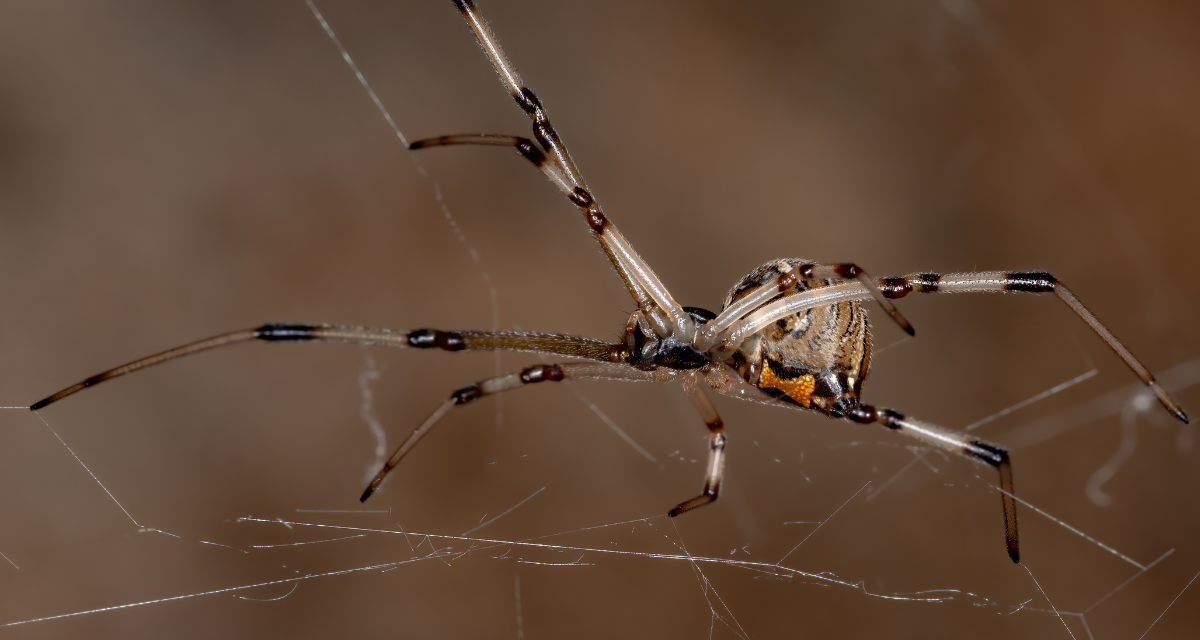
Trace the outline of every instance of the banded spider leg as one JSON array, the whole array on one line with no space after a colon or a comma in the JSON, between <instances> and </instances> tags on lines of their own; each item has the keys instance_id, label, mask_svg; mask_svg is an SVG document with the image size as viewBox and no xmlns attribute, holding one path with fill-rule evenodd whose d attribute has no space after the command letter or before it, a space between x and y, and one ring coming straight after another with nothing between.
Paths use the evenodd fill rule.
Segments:
<instances>
[{"instance_id":1,"label":"banded spider leg","mask_svg":"<svg viewBox=\"0 0 1200 640\"><path fill-rule=\"evenodd\" d=\"M583 362L532 366L518 372L501 375L457 389L400 445L374 478L361 496L360 501L365 502L380 485L386 476L415 445L423 437L455 406L463 405L483 397L541 382L556 382L567 380L600 379L640 382L664 382L672 380L678 374L666 369L653 372L643 371L629 366L612 363Z\"/></svg>"},{"instance_id":2,"label":"banded spider leg","mask_svg":"<svg viewBox=\"0 0 1200 640\"><path fill-rule=\"evenodd\" d=\"M692 319L674 299L652 270L603 212L573 161L565 144L550 122L546 109L533 91L526 86L500 46L496 37L471 0L455 0L455 4L473 32L504 86L522 110L532 121L534 138L546 153L538 149L527 139L508 136L472 134L420 140L410 145L414 149L451 144L512 145L546 174L580 210L592 232L629 291L639 310L645 314L660 337L672 336L681 341L690 342L695 332L695 325Z\"/></svg>"},{"instance_id":3,"label":"banded spider leg","mask_svg":"<svg viewBox=\"0 0 1200 640\"><path fill-rule=\"evenodd\" d=\"M84 389L117 377L172 360L218 348L255 340L269 342L329 342L402 348L437 348L448 351L507 350L554 354L610 362L614 346L599 340L569 335L527 332L497 332L475 331L446 332L432 329L408 331L346 325L319 325L273 323L254 328L225 333L190 343L135 360L92 376L32 404L29 409L36 411Z\"/></svg>"},{"instance_id":4,"label":"banded spider leg","mask_svg":"<svg viewBox=\"0 0 1200 640\"><path fill-rule=\"evenodd\" d=\"M712 403L704 393L700 385L700 376L690 371L683 379L683 385L689 397L699 412L710 432L709 446L710 450L706 465L705 483L701 495L681 503L668 512L668 516L674 517L682 513L715 501L718 497L724 469L724 449L726 440L722 420Z\"/></svg>"}]
</instances>

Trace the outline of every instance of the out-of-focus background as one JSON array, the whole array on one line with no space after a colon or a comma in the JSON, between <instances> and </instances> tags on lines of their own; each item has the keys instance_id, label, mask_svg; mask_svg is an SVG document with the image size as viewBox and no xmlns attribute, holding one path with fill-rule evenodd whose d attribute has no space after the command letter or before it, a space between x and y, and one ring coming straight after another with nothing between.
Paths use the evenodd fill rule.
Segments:
<instances>
[{"instance_id":1,"label":"out-of-focus background","mask_svg":"<svg viewBox=\"0 0 1200 640\"><path fill-rule=\"evenodd\" d=\"M376 420L391 449L456 386L540 361L526 354L448 354L325 345L248 345L202 355L107 383L40 412L0 409L0 625L170 599L6 628L11 637L597 637L1065 637L1139 637L1200 570L1200 473L1193 431L1139 400L1133 376L1075 317L1052 298L908 296L900 306L918 330L915 341L876 319L876 359L865 400L961 429L1081 376L1083 382L978 426L972 432L1011 448L1018 495L1068 526L1021 508L1023 567L1007 560L992 472L875 429L717 397L729 434L727 481L721 502L672 521L661 514L700 489L707 434L680 388L608 383L537 386L454 411L364 506L357 499L377 460ZM729 286L760 262L783 256L857 262L876 275L981 269L1047 269L1067 283L1200 416L1196 237L1200 236L1200 7L1176 2L1062 4L1019 1L813 2L482 2L481 9L553 119L606 210L683 304L716 308ZM429 149L413 163L303 2L6 2L0 14L0 405L21 407L109 366L202 337L269 321L333 322L404 328L517 328L613 337L632 305L572 206L511 151L485 148ZM529 133L450 1L322 2L320 7L408 139L457 132ZM1147 637L1183 637L1200 625L1200 588L1191 587ZM468 540L367 532L358 529L458 536ZM297 524L238 522L243 515Z\"/></svg>"}]
</instances>

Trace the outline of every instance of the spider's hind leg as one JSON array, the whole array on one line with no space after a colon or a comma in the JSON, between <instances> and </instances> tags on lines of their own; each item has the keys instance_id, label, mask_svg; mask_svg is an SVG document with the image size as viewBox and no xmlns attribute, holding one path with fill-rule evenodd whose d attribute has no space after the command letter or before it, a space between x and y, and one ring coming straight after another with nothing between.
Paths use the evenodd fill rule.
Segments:
<instances>
[{"instance_id":1,"label":"spider's hind leg","mask_svg":"<svg viewBox=\"0 0 1200 640\"><path fill-rule=\"evenodd\" d=\"M1007 552L1014 563L1019 563L1019 552L1016 509L1013 493L1013 483L1011 467L1006 449L978 438L904 415L890 409L878 408L867 405L860 405L846 418L862 424L876 423L942 449L995 467L999 473L1005 524Z\"/></svg>"},{"instance_id":2,"label":"spider's hind leg","mask_svg":"<svg viewBox=\"0 0 1200 640\"><path fill-rule=\"evenodd\" d=\"M698 375L692 372L684 380L684 387L710 431L710 450L706 468L705 484L702 493L696 497L679 504L668 512L668 516L673 517L690 510L714 502L718 498L724 467L724 453L725 439L722 420L716 410L699 385Z\"/></svg>"},{"instance_id":3,"label":"spider's hind leg","mask_svg":"<svg viewBox=\"0 0 1200 640\"><path fill-rule=\"evenodd\" d=\"M666 370L648 372L624 365L604 363L577 362L564 364L535 365L521 371L498 376L457 389L400 445L366 489L360 499L364 503L380 485L385 477L416 444L423 437L455 406L466 404L483 397L522 387L529 384L577 379L607 379L639 382L667 381L674 377L674 373Z\"/></svg>"}]
</instances>

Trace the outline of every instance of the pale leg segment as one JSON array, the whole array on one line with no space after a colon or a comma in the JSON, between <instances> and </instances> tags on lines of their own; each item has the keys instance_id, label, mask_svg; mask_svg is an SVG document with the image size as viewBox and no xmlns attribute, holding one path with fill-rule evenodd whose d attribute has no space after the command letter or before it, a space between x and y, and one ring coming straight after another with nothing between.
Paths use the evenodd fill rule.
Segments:
<instances>
[{"instance_id":1,"label":"pale leg segment","mask_svg":"<svg viewBox=\"0 0 1200 640\"><path fill-rule=\"evenodd\" d=\"M698 496L679 504L667 513L672 517L715 501L718 497L724 469L724 456L725 438L722 420L710 400L705 394L700 383L700 374L691 371L684 377L683 386L710 431L710 449L706 467L705 483L702 493Z\"/></svg>"}]
</instances>

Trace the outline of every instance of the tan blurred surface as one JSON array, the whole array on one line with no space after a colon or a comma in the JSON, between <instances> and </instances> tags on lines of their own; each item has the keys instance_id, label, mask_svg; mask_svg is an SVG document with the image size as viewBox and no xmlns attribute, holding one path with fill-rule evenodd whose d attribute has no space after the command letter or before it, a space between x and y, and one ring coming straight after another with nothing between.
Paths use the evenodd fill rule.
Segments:
<instances>
[{"instance_id":1,"label":"tan blurred surface","mask_svg":"<svg viewBox=\"0 0 1200 640\"><path fill-rule=\"evenodd\" d=\"M11 637L704 637L1059 637L1067 635L1031 575L1060 612L1076 637L1138 638L1200 569L1200 472L1191 433L1156 408L1136 417L1136 449L1103 488L1112 504L1099 507L1084 490L1123 442L1120 415L1087 416L1135 378L1057 301L1016 296L908 297L900 302L919 336L878 354L865 399L958 429L1096 368L1095 377L973 431L1012 448L1018 495L1130 559L1126 561L1026 508L1020 512L1024 568L1007 560L992 473L961 460L907 450L913 443L876 429L717 398L730 437L727 488L719 503L671 521L660 514L700 490L706 433L681 389L617 384L542 385L459 410L417 448L365 507L357 500L375 461L375 440L362 415L364 378L390 449L455 387L494 374L494 356L297 345L248 345L173 363L91 389L39 414L117 500L113 501L34 413L0 410L0 624L423 558L412 563L7 627ZM483 2L480 7L531 87L538 93L604 207L683 304L715 308L730 285L759 263L784 255L860 263L876 276L974 269L1047 269L1062 279L1156 372L1198 359L1200 188L1200 10L1185 3L890 2L807 3ZM0 12L0 405L21 406L117 363L209 335L271 321L331 322L407 328L523 328L611 338L632 306L574 209L512 152L479 147L423 151L424 180L302 2L8 2ZM528 133L528 122L505 94L449 1L320 4L408 139L458 132ZM459 536L544 488L542 492L470 537L562 545L562 549L463 542L377 533L324 544L264 547L361 535L359 531L238 522L239 516ZM1192 586L1147 637L1186 637L1200 627L1200 587ZM783 565L860 586L833 586L794 573L646 556L665 553L773 564L829 518ZM615 434L576 394L583 394L656 459L652 463ZM877 349L902 337L875 314ZM1200 418L1200 393L1194 383L1176 394ZM1097 605L1102 597L1172 548L1174 553ZM504 370L539 361L533 355L503 354ZM1064 433L1033 443L1028 425ZM881 598L870 594L947 599L936 603Z\"/></svg>"}]
</instances>

